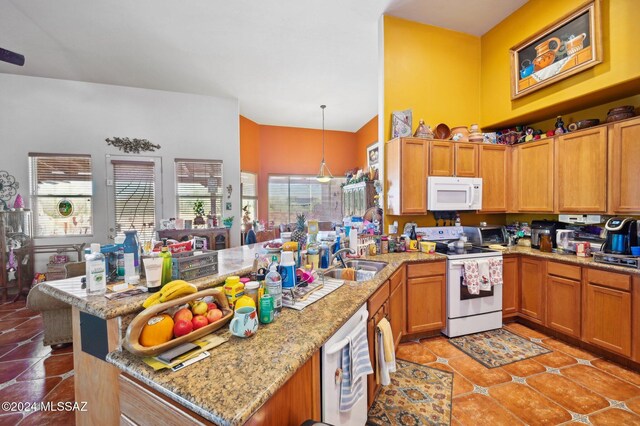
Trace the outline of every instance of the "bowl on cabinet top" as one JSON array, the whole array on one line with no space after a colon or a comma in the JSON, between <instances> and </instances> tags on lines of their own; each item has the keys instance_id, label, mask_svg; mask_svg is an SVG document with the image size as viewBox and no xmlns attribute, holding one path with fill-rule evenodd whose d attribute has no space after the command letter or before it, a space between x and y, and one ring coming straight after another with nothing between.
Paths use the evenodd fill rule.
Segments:
<instances>
[{"instance_id":1,"label":"bowl on cabinet top","mask_svg":"<svg viewBox=\"0 0 640 426\"><path fill-rule=\"evenodd\" d=\"M441 124L438 124L435 130L435 136L437 139L448 140L451 135L451 131L449 127L445 124L443 123L439 123Z\"/></svg>"}]
</instances>

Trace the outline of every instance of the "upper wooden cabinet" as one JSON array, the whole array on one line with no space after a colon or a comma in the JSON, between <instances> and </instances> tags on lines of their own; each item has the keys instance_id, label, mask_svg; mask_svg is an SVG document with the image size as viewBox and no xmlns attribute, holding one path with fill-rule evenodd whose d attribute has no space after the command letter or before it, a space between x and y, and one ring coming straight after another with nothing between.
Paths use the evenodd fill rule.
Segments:
<instances>
[{"instance_id":1,"label":"upper wooden cabinet","mask_svg":"<svg viewBox=\"0 0 640 426\"><path fill-rule=\"evenodd\" d=\"M640 168L639 164L640 154L640 118L613 124L609 129L609 157L608 161L609 183L609 213L619 213L623 214L640 213Z\"/></svg>"},{"instance_id":2,"label":"upper wooden cabinet","mask_svg":"<svg viewBox=\"0 0 640 426\"><path fill-rule=\"evenodd\" d=\"M434 140L429 142L429 176L445 176L474 177L478 177L478 144L474 143L455 142Z\"/></svg>"},{"instance_id":3,"label":"upper wooden cabinet","mask_svg":"<svg viewBox=\"0 0 640 426\"><path fill-rule=\"evenodd\" d=\"M607 127L603 126L560 136L555 144L555 171L556 191L559 212L568 212L605 213L607 209Z\"/></svg>"},{"instance_id":4,"label":"upper wooden cabinet","mask_svg":"<svg viewBox=\"0 0 640 426\"><path fill-rule=\"evenodd\" d=\"M508 185L510 173L509 162L509 152L506 145L491 145L485 144L479 146L479 176L483 179L482 212L490 213L499 212L506 212L508 208L507 200L508 198Z\"/></svg>"},{"instance_id":5,"label":"upper wooden cabinet","mask_svg":"<svg viewBox=\"0 0 640 426\"><path fill-rule=\"evenodd\" d=\"M386 167L387 214L393 215L416 214L425 214L427 210L427 185L428 163L428 140L416 138L396 138L386 143L386 153L385 157Z\"/></svg>"},{"instance_id":6,"label":"upper wooden cabinet","mask_svg":"<svg viewBox=\"0 0 640 426\"><path fill-rule=\"evenodd\" d=\"M516 153L514 157L516 176L517 210L521 212L554 212L554 139L546 139L540 141L522 144L515 147Z\"/></svg>"}]
</instances>

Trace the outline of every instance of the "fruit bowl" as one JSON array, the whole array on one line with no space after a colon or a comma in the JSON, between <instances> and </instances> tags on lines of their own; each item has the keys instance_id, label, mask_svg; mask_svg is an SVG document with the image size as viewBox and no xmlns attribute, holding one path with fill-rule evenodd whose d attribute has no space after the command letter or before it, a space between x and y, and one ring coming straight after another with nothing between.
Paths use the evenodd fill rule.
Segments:
<instances>
[{"instance_id":1,"label":"fruit bowl","mask_svg":"<svg viewBox=\"0 0 640 426\"><path fill-rule=\"evenodd\" d=\"M142 356L154 356L177 346L181 344L195 340L213 332L221 328L229 322L233 315L233 310L229 307L227 299L221 288L211 288L169 301L151 306L138 314L128 326L123 344L124 348L135 355ZM144 346L139 343L140 336L144 327L151 318L173 307L186 304L191 301L204 298L208 296L213 296L217 305L221 308L223 316L218 320L182 336L174 338L164 343L153 346Z\"/></svg>"}]
</instances>

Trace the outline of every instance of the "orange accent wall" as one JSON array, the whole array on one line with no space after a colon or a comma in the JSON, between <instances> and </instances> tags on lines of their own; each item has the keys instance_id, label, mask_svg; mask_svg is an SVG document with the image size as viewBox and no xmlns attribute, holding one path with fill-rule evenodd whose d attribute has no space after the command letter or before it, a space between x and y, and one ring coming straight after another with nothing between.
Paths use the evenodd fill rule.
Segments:
<instances>
[{"instance_id":1,"label":"orange accent wall","mask_svg":"<svg viewBox=\"0 0 640 426\"><path fill-rule=\"evenodd\" d=\"M378 140L378 116L376 115L356 132L357 151L357 164L359 168L365 170L367 166L367 152L366 154L367 147Z\"/></svg>"},{"instance_id":2,"label":"orange accent wall","mask_svg":"<svg viewBox=\"0 0 640 426\"><path fill-rule=\"evenodd\" d=\"M260 162L259 161L260 155L259 151L260 147L260 125L243 116L240 116L240 163L241 171L256 173L259 173Z\"/></svg>"}]
</instances>

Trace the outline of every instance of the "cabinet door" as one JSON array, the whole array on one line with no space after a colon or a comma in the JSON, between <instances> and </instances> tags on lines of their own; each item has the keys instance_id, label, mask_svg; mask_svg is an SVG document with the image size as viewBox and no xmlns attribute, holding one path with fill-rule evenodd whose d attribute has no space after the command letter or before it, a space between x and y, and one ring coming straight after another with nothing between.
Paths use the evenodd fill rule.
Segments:
<instances>
[{"instance_id":1,"label":"cabinet door","mask_svg":"<svg viewBox=\"0 0 640 426\"><path fill-rule=\"evenodd\" d=\"M394 338L394 343L397 350L402 334L406 326L406 312L405 308L406 298L406 280L403 280L395 289L391 291L389 302L389 317Z\"/></svg>"},{"instance_id":2,"label":"cabinet door","mask_svg":"<svg viewBox=\"0 0 640 426\"><path fill-rule=\"evenodd\" d=\"M541 141L528 143L517 146L516 189L518 196L518 211L525 212L554 212L554 184L553 173L554 169L553 144L553 139L549 139Z\"/></svg>"},{"instance_id":3,"label":"cabinet door","mask_svg":"<svg viewBox=\"0 0 640 426\"><path fill-rule=\"evenodd\" d=\"M446 296L445 289L446 281L444 275L427 277L411 278L407 280L407 330L409 334L430 331L439 330L444 327L446 319L446 313L445 308Z\"/></svg>"},{"instance_id":4,"label":"cabinet door","mask_svg":"<svg viewBox=\"0 0 640 426\"><path fill-rule=\"evenodd\" d=\"M607 127L598 127L560 136L555 144L555 174L558 202L558 212L579 212L602 213L606 212L607 152Z\"/></svg>"},{"instance_id":5,"label":"cabinet door","mask_svg":"<svg viewBox=\"0 0 640 426\"><path fill-rule=\"evenodd\" d=\"M516 315L518 311L519 287L519 260L517 256L513 256L511 257L503 257L503 304L502 308L503 318L511 317Z\"/></svg>"},{"instance_id":6,"label":"cabinet door","mask_svg":"<svg viewBox=\"0 0 640 426\"><path fill-rule=\"evenodd\" d=\"M479 175L478 170L478 144L470 143L455 143L455 176L464 177L476 177Z\"/></svg>"},{"instance_id":7,"label":"cabinet door","mask_svg":"<svg viewBox=\"0 0 640 426\"><path fill-rule=\"evenodd\" d=\"M546 298L546 325L551 328L573 337L580 338L581 332L581 285L580 281L573 280L550 275L547 277Z\"/></svg>"},{"instance_id":8,"label":"cabinet door","mask_svg":"<svg viewBox=\"0 0 640 426\"><path fill-rule=\"evenodd\" d=\"M429 141L429 176L454 176L454 150L453 143L445 141Z\"/></svg>"},{"instance_id":9,"label":"cabinet door","mask_svg":"<svg viewBox=\"0 0 640 426\"><path fill-rule=\"evenodd\" d=\"M422 214L426 213L427 207L427 184L426 180L427 176L428 142L417 138L401 138L401 177L400 181L401 187L401 214Z\"/></svg>"},{"instance_id":10,"label":"cabinet door","mask_svg":"<svg viewBox=\"0 0 640 426\"><path fill-rule=\"evenodd\" d=\"M640 118L611 125L609 129L609 157L608 161L609 179L609 190L608 195L610 202L609 212L626 214L633 213L640 213L640 176L640 167L637 166L640 157Z\"/></svg>"},{"instance_id":11,"label":"cabinet door","mask_svg":"<svg viewBox=\"0 0 640 426\"><path fill-rule=\"evenodd\" d=\"M377 332L376 327L377 323L389 313L389 305L387 300L379 309L368 321L367 329L368 337L367 335L368 340L370 359L374 372L373 374L368 375L367 380L367 394L368 407L370 408L374 400L377 393L381 386L376 383L376 362L375 339L375 335Z\"/></svg>"},{"instance_id":12,"label":"cabinet door","mask_svg":"<svg viewBox=\"0 0 640 426\"><path fill-rule=\"evenodd\" d=\"M631 355L631 296L629 292L595 285L587 281L586 285L585 323L585 341L628 357Z\"/></svg>"},{"instance_id":13,"label":"cabinet door","mask_svg":"<svg viewBox=\"0 0 640 426\"><path fill-rule=\"evenodd\" d=\"M537 323L544 324L545 292L545 261L535 259L528 257L522 257L520 261L521 266L520 287L520 312L528 317Z\"/></svg>"},{"instance_id":14,"label":"cabinet door","mask_svg":"<svg viewBox=\"0 0 640 426\"><path fill-rule=\"evenodd\" d=\"M507 211L507 191L508 181L511 176L509 168L508 155L507 147L503 145L481 145L479 149L479 176L483 179L482 212L490 213Z\"/></svg>"}]
</instances>

